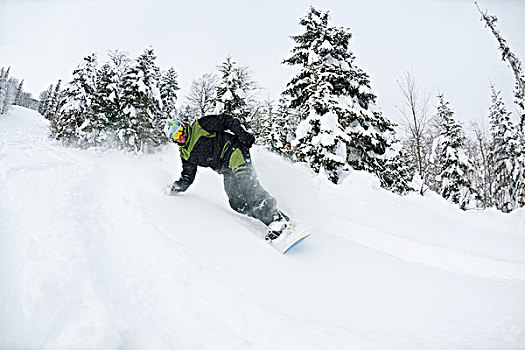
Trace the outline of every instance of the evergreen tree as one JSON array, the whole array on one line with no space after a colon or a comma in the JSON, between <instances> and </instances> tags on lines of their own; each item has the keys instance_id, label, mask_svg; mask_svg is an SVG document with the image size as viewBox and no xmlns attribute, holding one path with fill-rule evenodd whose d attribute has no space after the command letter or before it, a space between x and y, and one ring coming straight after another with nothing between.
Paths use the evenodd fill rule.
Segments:
<instances>
[{"instance_id":1,"label":"evergreen tree","mask_svg":"<svg viewBox=\"0 0 525 350\"><path fill-rule=\"evenodd\" d=\"M492 193L497 208L505 212L509 212L518 207L523 206L523 196L525 184L524 177L525 168L521 158L523 154L522 146L517 127L511 119L511 113L507 111L499 92L492 87L492 102L489 111L489 120L490 122L493 146L490 155L490 157L494 165L494 179Z\"/></svg>"},{"instance_id":2,"label":"evergreen tree","mask_svg":"<svg viewBox=\"0 0 525 350\"><path fill-rule=\"evenodd\" d=\"M6 97L4 101L4 104L2 113L4 114L8 112L14 103L16 96L17 87L19 83L17 79L13 78L9 78L7 82Z\"/></svg>"},{"instance_id":3,"label":"evergreen tree","mask_svg":"<svg viewBox=\"0 0 525 350\"><path fill-rule=\"evenodd\" d=\"M162 115L162 102L159 87L159 83L161 75L160 70L155 63L156 57L152 48L145 50L127 70L122 79L123 97L123 122L118 131L118 136L120 140L126 148L139 152L148 151L150 146L156 146L164 142L165 138L162 132L162 126L164 123L164 119Z\"/></svg>"},{"instance_id":4,"label":"evergreen tree","mask_svg":"<svg viewBox=\"0 0 525 350\"><path fill-rule=\"evenodd\" d=\"M39 100L37 110L42 116L43 114L44 102L43 102L47 97L47 90L43 91L39 94Z\"/></svg>"},{"instance_id":5,"label":"evergreen tree","mask_svg":"<svg viewBox=\"0 0 525 350\"><path fill-rule=\"evenodd\" d=\"M3 67L1 67L0 72L0 97L1 95L4 87L3 85L5 72L5 68Z\"/></svg>"},{"instance_id":6,"label":"evergreen tree","mask_svg":"<svg viewBox=\"0 0 525 350\"><path fill-rule=\"evenodd\" d=\"M4 95L4 68L3 66L0 70L0 112L3 105Z\"/></svg>"},{"instance_id":7,"label":"evergreen tree","mask_svg":"<svg viewBox=\"0 0 525 350\"><path fill-rule=\"evenodd\" d=\"M525 137L522 136L522 138L520 150L520 154L518 158L517 165L518 165L515 170L516 185L515 186L516 190L516 194L515 198L516 206L517 208L521 208L525 206Z\"/></svg>"},{"instance_id":8,"label":"evergreen tree","mask_svg":"<svg viewBox=\"0 0 525 350\"><path fill-rule=\"evenodd\" d=\"M439 172L438 178L439 186L438 192L446 199L459 205L461 209L465 210L472 206L473 201L477 200L477 195L471 183L473 168L472 162L467 157L464 150L465 138L460 124L455 121L453 110L449 107L449 102L445 100L443 95L439 95L439 105L437 109L438 118L443 121L439 137L435 140L435 144L433 148L433 156Z\"/></svg>"},{"instance_id":9,"label":"evergreen tree","mask_svg":"<svg viewBox=\"0 0 525 350\"><path fill-rule=\"evenodd\" d=\"M49 119L53 117L58 111L59 105L60 102L62 97L61 94L62 94L61 87L61 80L58 80L57 84L56 85L52 96L51 97L49 104L49 108L47 118Z\"/></svg>"},{"instance_id":10,"label":"evergreen tree","mask_svg":"<svg viewBox=\"0 0 525 350\"><path fill-rule=\"evenodd\" d=\"M218 67L221 74L220 82L217 88L215 103L216 104L215 111L218 114L223 113L231 115L239 119L244 126L250 131L252 131L251 123L252 124L249 101L250 95L256 89L255 84L251 79L247 67L239 67L232 57L228 56L224 62Z\"/></svg>"},{"instance_id":11,"label":"evergreen tree","mask_svg":"<svg viewBox=\"0 0 525 350\"><path fill-rule=\"evenodd\" d=\"M283 94L290 98L290 108L295 109L300 121L293 146L295 155L298 160L307 162L315 172L324 171L333 182L337 183L341 171L347 169L348 163L355 169L368 171L377 175L381 178L385 168L384 154L389 146L394 131L393 126L380 112L372 110L376 98L371 90L368 75L354 64L354 56L349 50L349 42L352 35L348 29L328 26L329 13L311 7L307 15L299 22L304 28L304 33L291 37L297 44L292 50L292 56L284 61L285 64L301 66L301 70L288 84Z\"/></svg>"},{"instance_id":12,"label":"evergreen tree","mask_svg":"<svg viewBox=\"0 0 525 350\"><path fill-rule=\"evenodd\" d=\"M24 80L19 81L18 79L9 76L10 72L10 66L6 70L3 66L0 70L0 114L6 114L10 109L12 105L17 105L21 106L28 105L27 100L28 99L27 94L23 92L23 84Z\"/></svg>"},{"instance_id":13,"label":"evergreen tree","mask_svg":"<svg viewBox=\"0 0 525 350\"><path fill-rule=\"evenodd\" d=\"M9 79L10 67L7 68L7 70L2 67L2 68L0 72L0 114L3 114L7 112L9 105L10 107L9 101L9 97L10 83Z\"/></svg>"},{"instance_id":14,"label":"evergreen tree","mask_svg":"<svg viewBox=\"0 0 525 350\"><path fill-rule=\"evenodd\" d=\"M91 113L89 124L84 127L79 141L84 146L90 147L93 146L99 146L103 144L107 141L111 141L116 127L116 121L119 115L119 102L116 96L116 92L118 83L118 79L115 78L113 66L109 63L106 63L96 70L96 76L94 89L92 98Z\"/></svg>"},{"instance_id":15,"label":"evergreen tree","mask_svg":"<svg viewBox=\"0 0 525 350\"><path fill-rule=\"evenodd\" d=\"M263 101L260 107L259 113L259 117L256 119L256 123L254 124L253 133L256 138L256 143L260 145L267 146L269 142L272 129L272 125L275 119L275 111L274 102L268 98L267 100Z\"/></svg>"},{"instance_id":16,"label":"evergreen tree","mask_svg":"<svg viewBox=\"0 0 525 350\"><path fill-rule=\"evenodd\" d=\"M350 138L345 133L342 126L339 122L338 114L333 110L329 109L336 104L335 99L330 98L330 87L327 81L321 81L319 72L314 71L312 77L312 86L314 90L301 114L301 121L296 130L296 139L292 143L293 151L298 160L305 162L317 173L323 172L332 182L337 183L341 174L341 171L348 170L346 159L347 159L347 148L344 140L350 141Z\"/></svg>"},{"instance_id":17,"label":"evergreen tree","mask_svg":"<svg viewBox=\"0 0 525 350\"><path fill-rule=\"evenodd\" d=\"M177 114L176 105L177 95L177 91L180 89L178 85L178 76L174 68L171 68L163 74L160 81L160 90L162 102L162 111L165 119L172 118Z\"/></svg>"},{"instance_id":18,"label":"evergreen tree","mask_svg":"<svg viewBox=\"0 0 525 350\"><path fill-rule=\"evenodd\" d=\"M385 168L381 176L382 187L399 194L404 195L415 190L411 182L414 177L416 170L413 165L414 163L410 161L410 157L407 156L408 152L402 145L401 142L394 142L390 148L391 153L386 159L385 164Z\"/></svg>"},{"instance_id":19,"label":"evergreen tree","mask_svg":"<svg viewBox=\"0 0 525 350\"><path fill-rule=\"evenodd\" d=\"M24 80L22 79L17 88L13 104L18 105L22 105L23 91L23 86Z\"/></svg>"},{"instance_id":20,"label":"evergreen tree","mask_svg":"<svg viewBox=\"0 0 525 350\"><path fill-rule=\"evenodd\" d=\"M270 133L267 142L267 147L272 151L292 159L294 159L291 144L295 136L295 131L297 128L299 121L294 109L289 107L290 103L289 99L286 95L282 95L278 103L276 111L272 115L270 126Z\"/></svg>"},{"instance_id":21,"label":"evergreen tree","mask_svg":"<svg viewBox=\"0 0 525 350\"><path fill-rule=\"evenodd\" d=\"M52 93L54 87L52 83L45 92L44 90L40 95L40 103L38 109L39 113L45 117L47 118L49 114L50 106L52 98Z\"/></svg>"},{"instance_id":22,"label":"evergreen tree","mask_svg":"<svg viewBox=\"0 0 525 350\"><path fill-rule=\"evenodd\" d=\"M53 137L68 144L78 144L79 141L86 138L84 129L90 125L93 114L93 100L96 87L97 63L96 54L93 53L84 58L73 72L73 80L68 85L64 91L64 101L60 103L61 107L57 114L51 118L51 133ZM52 87L48 90L50 96L51 95Z\"/></svg>"},{"instance_id":23,"label":"evergreen tree","mask_svg":"<svg viewBox=\"0 0 525 350\"><path fill-rule=\"evenodd\" d=\"M133 62L124 53L117 51L109 52L110 60L98 68L95 54L86 57L73 73L73 79L62 93L60 89L60 80L53 95L53 87L41 94L42 99L41 110L48 109L53 96L62 96L57 115L51 118L51 128L52 136L66 143L87 147L96 146L114 146L137 152L148 152L151 146L156 146L166 141L162 129L165 119L162 114L161 77L160 70L155 63L156 58L152 49L148 49ZM167 74L169 84L165 85L165 101L172 103L175 97L176 73L172 71Z\"/></svg>"},{"instance_id":24,"label":"evergreen tree","mask_svg":"<svg viewBox=\"0 0 525 350\"><path fill-rule=\"evenodd\" d=\"M117 130L125 125L123 117L123 88L121 82L124 74L129 66L131 61L125 53L117 51L109 52L110 61L101 66L97 73L97 81L94 102L94 112L97 116L97 122L95 128L98 134L97 139L97 143L109 141L113 141Z\"/></svg>"}]
</instances>

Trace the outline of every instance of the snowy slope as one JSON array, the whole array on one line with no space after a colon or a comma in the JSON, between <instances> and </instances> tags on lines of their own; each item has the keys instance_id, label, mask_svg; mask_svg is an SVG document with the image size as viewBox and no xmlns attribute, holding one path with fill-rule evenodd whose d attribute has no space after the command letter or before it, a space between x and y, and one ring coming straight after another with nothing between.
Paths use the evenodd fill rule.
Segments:
<instances>
[{"instance_id":1,"label":"snowy slope","mask_svg":"<svg viewBox=\"0 0 525 350\"><path fill-rule=\"evenodd\" d=\"M496 211L463 212L434 195L401 197L382 190L372 176L354 171L339 187L311 174L309 170L256 147L252 156L262 184L278 198L281 208L311 228L312 236L288 255L281 256L256 236L264 234L263 225L230 211L219 175L202 168L188 192L176 197L165 196L165 189L181 171L176 146L169 146L155 155L141 156L63 148L48 139L47 122L35 112L15 107L9 115L0 117L0 349L525 349L525 209L506 215Z\"/></svg>"}]
</instances>

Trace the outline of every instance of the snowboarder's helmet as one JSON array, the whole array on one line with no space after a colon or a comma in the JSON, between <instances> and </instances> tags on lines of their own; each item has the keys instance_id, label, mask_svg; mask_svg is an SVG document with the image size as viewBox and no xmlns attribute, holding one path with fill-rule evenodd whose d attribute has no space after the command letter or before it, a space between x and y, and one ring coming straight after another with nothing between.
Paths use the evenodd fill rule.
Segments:
<instances>
[{"instance_id":1,"label":"snowboarder's helmet","mask_svg":"<svg viewBox=\"0 0 525 350\"><path fill-rule=\"evenodd\" d=\"M180 121L176 119L168 119L164 127L164 132L169 139L173 142L176 142L180 140L182 135L184 134L185 128L184 124Z\"/></svg>"}]
</instances>

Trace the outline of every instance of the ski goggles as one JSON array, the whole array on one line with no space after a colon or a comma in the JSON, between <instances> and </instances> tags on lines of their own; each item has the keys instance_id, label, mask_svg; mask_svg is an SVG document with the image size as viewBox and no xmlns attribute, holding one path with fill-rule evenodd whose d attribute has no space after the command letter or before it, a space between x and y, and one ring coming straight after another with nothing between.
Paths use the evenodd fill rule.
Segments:
<instances>
[{"instance_id":1,"label":"ski goggles","mask_svg":"<svg viewBox=\"0 0 525 350\"><path fill-rule=\"evenodd\" d=\"M170 139L173 141L179 141L182 135L183 135L184 129L182 126L181 128L174 133L172 134L170 134Z\"/></svg>"},{"instance_id":2,"label":"ski goggles","mask_svg":"<svg viewBox=\"0 0 525 350\"><path fill-rule=\"evenodd\" d=\"M184 126L180 121L174 120L168 120L166 123L164 130L165 133L172 142L176 142L180 140L184 133Z\"/></svg>"}]
</instances>

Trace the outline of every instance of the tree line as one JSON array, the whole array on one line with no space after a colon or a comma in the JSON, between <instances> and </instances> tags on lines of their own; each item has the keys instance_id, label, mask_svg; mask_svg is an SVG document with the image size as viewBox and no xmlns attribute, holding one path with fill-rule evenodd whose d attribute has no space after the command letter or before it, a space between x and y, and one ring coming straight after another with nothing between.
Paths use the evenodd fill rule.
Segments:
<instances>
[{"instance_id":1,"label":"tree line","mask_svg":"<svg viewBox=\"0 0 525 350\"><path fill-rule=\"evenodd\" d=\"M507 62L515 77L515 104L519 115L514 116L506 107L501 96L501 91L490 85L491 101L488 113L489 130L485 130L475 123L470 126L473 138L467 137L463 126L455 120L453 108L443 94L438 96L438 107L433 113L430 109L429 96L424 96L417 84L413 73L406 71L398 78L398 84L402 93L403 101L399 108L402 118L401 125L406 133L403 142L415 170L415 189L423 193L428 190L435 191L451 202L457 203L462 209L485 208L494 207L506 213L525 205L525 139L524 135L525 97L525 78L521 70L521 63L512 51L496 27L497 18L481 11L478 7L482 20L495 36L502 54L502 60Z\"/></svg>"},{"instance_id":2,"label":"tree line","mask_svg":"<svg viewBox=\"0 0 525 350\"><path fill-rule=\"evenodd\" d=\"M10 76L10 67L0 67L0 115L5 114L9 111L12 105L16 105L36 110L40 102L34 99L30 93L23 91L23 86L24 80L19 80L16 78Z\"/></svg>"},{"instance_id":3,"label":"tree line","mask_svg":"<svg viewBox=\"0 0 525 350\"><path fill-rule=\"evenodd\" d=\"M84 147L107 146L147 153L165 142L161 130L165 119L175 116L190 121L210 113L228 113L240 119L248 130L256 135L259 144L296 162L306 163L315 173L321 173L337 185L350 169L367 171L377 176L382 187L400 194L416 191L434 191L463 209L495 207L507 212L525 204L523 113L521 123L515 123L503 103L499 91L492 87L492 104L489 112L490 138L478 127L475 141L466 137L461 125L455 118L453 108L443 94L438 97L439 103L435 111L431 113L427 100L421 100L412 75L407 73L398 80L405 103L403 127L407 130L403 136L397 135L398 126L378 109L368 74L355 64L355 57L349 47L352 34L349 29L329 25L329 12L311 7L299 23L304 32L291 38L296 43L283 63L296 67L298 71L287 84L277 101L258 99L260 89L251 76L249 68L239 65L230 55L217 67L217 71L205 74L193 81L189 92L178 108L178 76L174 68L162 72L155 62L156 57L151 47L134 60L121 52L111 52L109 62L98 64L96 54L88 55L74 71L72 81L62 90L59 82L41 95L41 111L51 122L51 135L67 144ZM500 47L506 60L514 60L514 67L520 68L520 63L507 46ZM482 12L482 17L495 34L495 19ZM517 85L516 102L523 112L523 92ZM498 41L506 45L498 33Z\"/></svg>"},{"instance_id":4,"label":"tree line","mask_svg":"<svg viewBox=\"0 0 525 350\"><path fill-rule=\"evenodd\" d=\"M177 74L172 67L163 73L155 63L156 57L151 47L133 61L126 54L116 51L109 54L110 60L99 65L96 54L92 53L83 59L73 72L73 79L62 90L60 81L42 94L41 113L50 120L51 135L66 144L82 147L104 146L140 152L146 152L163 143L162 127L166 118L174 114L178 87Z\"/></svg>"}]
</instances>

